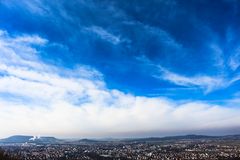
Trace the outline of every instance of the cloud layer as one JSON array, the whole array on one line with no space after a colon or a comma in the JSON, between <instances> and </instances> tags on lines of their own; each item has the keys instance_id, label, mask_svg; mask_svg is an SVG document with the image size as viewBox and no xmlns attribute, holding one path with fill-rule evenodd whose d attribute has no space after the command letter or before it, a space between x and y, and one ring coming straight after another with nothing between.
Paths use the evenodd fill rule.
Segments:
<instances>
[{"instance_id":1,"label":"cloud layer","mask_svg":"<svg viewBox=\"0 0 240 160\"><path fill-rule=\"evenodd\" d=\"M192 101L180 102L160 97L151 98L143 96L136 96L132 94L127 94L115 89L108 89L104 80L104 76L95 69L88 66L79 65L72 69L65 68L44 62L41 58L40 54L43 48L51 44L52 42L37 35L31 35L27 34L19 35L13 35L5 31L0 31L0 91L0 122L1 130L0 137L16 134L51 135L62 137L117 137L140 136L159 136L169 134L193 133L204 132L208 133L214 129L219 130L219 134L228 133L227 129L240 127L240 109L232 107L211 104L199 101ZM191 83L188 79L179 77L177 83ZM110 33L104 32L104 38ZM194 84L198 85L199 81L195 81ZM107 36L112 40L111 36Z\"/></svg>"}]
</instances>

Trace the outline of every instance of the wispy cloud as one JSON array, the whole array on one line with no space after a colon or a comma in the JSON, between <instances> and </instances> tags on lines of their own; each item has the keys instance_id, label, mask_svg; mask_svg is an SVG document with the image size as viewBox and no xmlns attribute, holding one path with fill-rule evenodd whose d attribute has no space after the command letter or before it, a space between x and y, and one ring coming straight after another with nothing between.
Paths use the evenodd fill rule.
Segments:
<instances>
[{"instance_id":1,"label":"wispy cloud","mask_svg":"<svg viewBox=\"0 0 240 160\"><path fill-rule=\"evenodd\" d=\"M144 24L141 24L144 26L145 30L153 34L158 35L159 38L162 43L166 46L179 51L183 49L181 44L177 42L173 36L166 31L160 28L155 27Z\"/></svg>"},{"instance_id":2,"label":"wispy cloud","mask_svg":"<svg viewBox=\"0 0 240 160\"><path fill-rule=\"evenodd\" d=\"M31 12L32 13L36 14L43 15L48 11L49 11L47 6L43 4L43 1L37 0L26 0L21 3L17 2L19 1L14 0L10 2L11 1L6 1L4 0L0 2L2 4L9 8L15 8L17 6L25 9Z\"/></svg>"},{"instance_id":3,"label":"wispy cloud","mask_svg":"<svg viewBox=\"0 0 240 160\"><path fill-rule=\"evenodd\" d=\"M90 27L84 28L85 31L91 32L95 34L100 38L103 40L104 40L115 45L119 44L127 40L122 39L120 36L117 36L109 32L101 27L97 26L94 26Z\"/></svg>"},{"instance_id":4,"label":"wispy cloud","mask_svg":"<svg viewBox=\"0 0 240 160\"><path fill-rule=\"evenodd\" d=\"M229 84L226 80L221 77L214 77L201 75L190 77L185 76L172 72L161 67L160 66L160 70L162 74L160 76L156 76L156 77L161 78L165 80L169 81L173 83L181 86L194 87L199 87L203 89L205 93L211 92L211 91L228 86Z\"/></svg>"},{"instance_id":5,"label":"wispy cloud","mask_svg":"<svg viewBox=\"0 0 240 160\"><path fill-rule=\"evenodd\" d=\"M36 35L32 35L34 36L23 36L17 37L14 39L15 43L25 43L32 44L43 45L47 43L47 40L40 37Z\"/></svg>"},{"instance_id":6,"label":"wispy cloud","mask_svg":"<svg viewBox=\"0 0 240 160\"><path fill-rule=\"evenodd\" d=\"M224 57L224 53L222 49L218 44L212 43L210 46L210 48L212 53L211 53L213 56L214 65L219 68L223 73L224 71L225 66Z\"/></svg>"},{"instance_id":7,"label":"wispy cloud","mask_svg":"<svg viewBox=\"0 0 240 160\"><path fill-rule=\"evenodd\" d=\"M225 75L220 74L219 76L214 76L202 75L202 74L191 76L187 76L173 72L165 68L160 65L156 64L148 59L148 58L144 56L139 56L141 57L137 57L137 60L148 66L153 70L151 74L154 77L161 80L165 80L177 85L182 86L193 88L200 88L206 94L216 90L223 89L228 87L234 83L240 80L239 76L235 76L231 78L227 78L223 76Z\"/></svg>"},{"instance_id":8,"label":"wispy cloud","mask_svg":"<svg viewBox=\"0 0 240 160\"><path fill-rule=\"evenodd\" d=\"M213 91L226 88L230 86L234 83L240 80L240 78L239 76L235 76L231 78L227 78L222 76L222 75L214 77L215 76L211 76L201 75L191 76L191 77L178 74L170 71L160 66L159 68L160 72L160 75L154 75L154 77L169 81L177 85L190 87L194 87L194 86L202 89L206 94Z\"/></svg>"},{"instance_id":9,"label":"wispy cloud","mask_svg":"<svg viewBox=\"0 0 240 160\"><path fill-rule=\"evenodd\" d=\"M240 127L240 120L239 116L240 112L239 108L228 108L223 106L213 105L202 102L191 102L179 103L175 101L159 97L151 98L126 94L121 91L107 88L99 72L89 67L81 66L75 69L60 68L51 64L47 64L37 57L41 52L37 48L42 46L43 44L36 41L39 46L36 48L32 45L35 36L28 35L30 40L20 41L16 39L23 39L26 35L22 37L5 34L5 36L0 36L1 58L0 73L0 126L8 126L1 129L0 136L6 136L12 134L54 135L68 137L72 136L77 137L84 136L93 137L109 136L140 135L158 133L158 135L163 135L167 133L181 133L194 132L201 129L206 130L216 128L223 130L228 127ZM165 70L165 78L177 83L184 85L204 85L208 86L208 83L219 83L215 81L207 78L195 78L195 82L189 78L179 76ZM31 54L36 56L21 56L25 49L27 54ZM7 99L6 94L19 100ZM37 37L46 43L52 43L40 37ZM12 58L8 58L10 54Z\"/></svg>"},{"instance_id":10,"label":"wispy cloud","mask_svg":"<svg viewBox=\"0 0 240 160\"><path fill-rule=\"evenodd\" d=\"M239 68L240 64L240 47L238 47L234 50L234 54L233 52L232 56L230 56L229 61L229 65L231 69L235 71L235 70Z\"/></svg>"},{"instance_id":11,"label":"wispy cloud","mask_svg":"<svg viewBox=\"0 0 240 160\"><path fill-rule=\"evenodd\" d=\"M230 32L228 28L226 35L227 38L226 39L224 43L225 43L224 45L220 45L218 41L218 43L216 42L217 40L215 39L219 39L217 35L212 33L214 32L212 31L207 31L213 35L211 36L216 38L208 43L210 43L210 45L209 46L211 50L210 55L211 53L213 61L215 65L215 66L219 68L220 72L224 74L229 74L225 72L229 72L229 71L226 70L227 68L231 70L230 72L237 70L240 65L240 60L239 62L240 56L240 48L237 44L236 46L233 41L236 41L236 37L232 35L234 33L232 33L233 31Z\"/></svg>"}]
</instances>

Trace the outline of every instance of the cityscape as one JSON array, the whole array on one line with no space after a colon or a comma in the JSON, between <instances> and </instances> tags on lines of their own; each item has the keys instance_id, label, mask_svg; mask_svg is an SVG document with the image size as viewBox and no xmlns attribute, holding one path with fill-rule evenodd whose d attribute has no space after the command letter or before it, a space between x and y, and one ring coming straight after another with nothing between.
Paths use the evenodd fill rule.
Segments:
<instances>
[{"instance_id":1,"label":"cityscape","mask_svg":"<svg viewBox=\"0 0 240 160\"><path fill-rule=\"evenodd\" d=\"M194 160L235 160L240 159L240 135L215 137L211 136L189 135L184 136L168 137L158 138L125 139L111 140L92 140L88 139L76 140L59 140L51 137L35 140L31 140L19 142L23 137L16 136L13 141L0 140L2 150L3 153L13 159L30 160Z\"/></svg>"}]
</instances>

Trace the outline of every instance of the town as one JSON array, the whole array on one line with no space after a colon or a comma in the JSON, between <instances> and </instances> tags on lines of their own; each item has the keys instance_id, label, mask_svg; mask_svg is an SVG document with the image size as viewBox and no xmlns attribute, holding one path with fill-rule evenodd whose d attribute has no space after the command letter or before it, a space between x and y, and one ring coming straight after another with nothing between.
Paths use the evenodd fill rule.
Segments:
<instances>
[{"instance_id":1,"label":"town","mask_svg":"<svg viewBox=\"0 0 240 160\"><path fill-rule=\"evenodd\" d=\"M164 159L168 160L195 159L206 159L210 160L225 159L240 159L240 139L208 139L187 139L155 141L156 140L150 141L114 141L94 142L90 141L82 142L78 144L74 142L75 143L53 144L36 144L32 143L16 144L5 144L0 147L6 152L5 153L14 157L18 157L22 160L102 160L100 159L107 160L153 160Z\"/></svg>"}]
</instances>

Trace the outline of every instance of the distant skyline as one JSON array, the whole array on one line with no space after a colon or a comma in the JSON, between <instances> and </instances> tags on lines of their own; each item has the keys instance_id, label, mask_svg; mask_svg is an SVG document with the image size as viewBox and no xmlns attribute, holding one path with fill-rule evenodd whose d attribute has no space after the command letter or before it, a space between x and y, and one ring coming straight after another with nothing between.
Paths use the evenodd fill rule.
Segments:
<instances>
[{"instance_id":1,"label":"distant skyline","mask_svg":"<svg viewBox=\"0 0 240 160\"><path fill-rule=\"evenodd\" d=\"M29 135L52 136L64 138L73 138L92 137L97 138L167 136L189 134L222 135L240 133L240 15L240 2L233 0L191 0L187 1L175 0L92 0L61 1L53 0L49 1L43 0L1 0L0 5L0 124L1 128L0 137L7 137L13 135Z\"/></svg>"}]
</instances>

